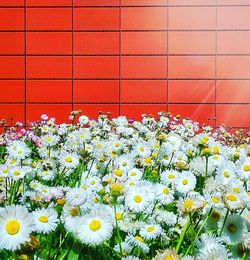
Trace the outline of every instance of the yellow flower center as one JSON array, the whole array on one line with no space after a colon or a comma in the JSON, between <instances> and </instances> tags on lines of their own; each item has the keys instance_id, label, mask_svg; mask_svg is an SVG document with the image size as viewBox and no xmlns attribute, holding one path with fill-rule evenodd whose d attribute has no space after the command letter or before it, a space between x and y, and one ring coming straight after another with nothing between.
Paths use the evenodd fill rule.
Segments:
<instances>
[{"instance_id":1,"label":"yellow flower center","mask_svg":"<svg viewBox=\"0 0 250 260\"><path fill-rule=\"evenodd\" d=\"M244 165L243 169L245 170L243 171L250 171L250 165Z\"/></svg>"},{"instance_id":2,"label":"yellow flower center","mask_svg":"<svg viewBox=\"0 0 250 260\"><path fill-rule=\"evenodd\" d=\"M75 217L79 215L79 210L76 208L72 208L71 210L70 208L70 212L71 216Z\"/></svg>"},{"instance_id":3,"label":"yellow flower center","mask_svg":"<svg viewBox=\"0 0 250 260\"><path fill-rule=\"evenodd\" d=\"M4 174L8 173L8 171L9 170L5 169L2 171Z\"/></svg>"},{"instance_id":4,"label":"yellow flower center","mask_svg":"<svg viewBox=\"0 0 250 260\"><path fill-rule=\"evenodd\" d=\"M72 158L68 156L65 158L65 162L70 163L72 163Z\"/></svg>"},{"instance_id":5,"label":"yellow flower center","mask_svg":"<svg viewBox=\"0 0 250 260\"><path fill-rule=\"evenodd\" d=\"M115 217L117 221L118 220L121 220L123 215L121 214L123 213L116 213Z\"/></svg>"},{"instance_id":6,"label":"yellow flower center","mask_svg":"<svg viewBox=\"0 0 250 260\"><path fill-rule=\"evenodd\" d=\"M115 175L119 177L121 177L123 175L121 170L119 169L115 169L114 172Z\"/></svg>"},{"instance_id":7,"label":"yellow flower center","mask_svg":"<svg viewBox=\"0 0 250 260\"><path fill-rule=\"evenodd\" d=\"M169 194L169 190L166 186L163 190L164 195L165 194Z\"/></svg>"},{"instance_id":8,"label":"yellow flower center","mask_svg":"<svg viewBox=\"0 0 250 260\"><path fill-rule=\"evenodd\" d=\"M155 227L151 226L146 229L148 231L146 232L150 232L149 233L154 231L155 229Z\"/></svg>"},{"instance_id":9,"label":"yellow flower center","mask_svg":"<svg viewBox=\"0 0 250 260\"><path fill-rule=\"evenodd\" d=\"M128 165L128 163L126 162L122 162L122 166L124 167Z\"/></svg>"},{"instance_id":10,"label":"yellow flower center","mask_svg":"<svg viewBox=\"0 0 250 260\"><path fill-rule=\"evenodd\" d=\"M95 180L92 180L91 183L91 185L94 185L96 183Z\"/></svg>"},{"instance_id":11,"label":"yellow flower center","mask_svg":"<svg viewBox=\"0 0 250 260\"><path fill-rule=\"evenodd\" d=\"M218 197L212 197L211 199L213 203L219 203L219 201L220 201Z\"/></svg>"},{"instance_id":12,"label":"yellow flower center","mask_svg":"<svg viewBox=\"0 0 250 260\"><path fill-rule=\"evenodd\" d=\"M46 216L40 216L39 219L39 221L43 223L47 223L48 221L48 217Z\"/></svg>"},{"instance_id":13,"label":"yellow flower center","mask_svg":"<svg viewBox=\"0 0 250 260\"><path fill-rule=\"evenodd\" d=\"M224 171L223 175L224 175L225 178L229 178L230 176L229 172L228 171Z\"/></svg>"},{"instance_id":14,"label":"yellow flower center","mask_svg":"<svg viewBox=\"0 0 250 260\"><path fill-rule=\"evenodd\" d=\"M186 200L184 203L184 207L188 209L191 209L194 204L195 203L191 200Z\"/></svg>"},{"instance_id":15,"label":"yellow flower center","mask_svg":"<svg viewBox=\"0 0 250 260\"><path fill-rule=\"evenodd\" d=\"M16 170L14 172L13 170L13 174L16 176L19 176L20 175L20 171Z\"/></svg>"},{"instance_id":16,"label":"yellow flower center","mask_svg":"<svg viewBox=\"0 0 250 260\"><path fill-rule=\"evenodd\" d=\"M231 201L232 202L237 201L237 197L233 194L230 194L226 196L227 200Z\"/></svg>"},{"instance_id":17,"label":"yellow flower center","mask_svg":"<svg viewBox=\"0 0 250 260\"><path fill-rule=\"evenodd\" d=\"M188 184L188 180L187 179L183 179L182 182L183 185L187 185Z\"/></svg>"},{"instance_id":18,"label":"yellow flower center","mask_svg":"<svg viewBox=\"0 0 250 260\"><path fill-rule=\"evenodd\" d=\"M148 164L152 163L151 162L151 158L149 157L148 157L144 159L144 162Z\"/></svg>"},{"instance_id":19,"label":"yellow flower center","mask_svg":"<svg viewBox=\"0 0 250 260\"><path fill-rule=\"evenodd\" d=\"M139 147L139 151L144 152L145 148L144 150L144 147Z\"/></svg>"},{"instance_id":20,"label":"yellow flower center","mask_svg":"<svg viewBox=\"0 0 250 260\"><path fill-rule=\"evenodd\" d=\"M93 219L89 225L90 230L96 232L94 231L98 231L101 227L101 222L98 220L94 219L94 221Z\"/></svg>"},{"instance_id":21,"label":"yellow flower center","mask_svg":"<svg viewBox=\"0 0 250 260\"><path fill-rule=\"evenodd\" d=\"M18 221L13 219L14 220L9 220L6 224L5 229L6 227L6 232L10 235L14 235L18 233L20 228L20 225Z\"/></svg>"},{"instance_id":22,"label":"yellow flower center","mask_svg":"<svg viewBox=\"0 0 250 260\"><path fill-rule=\"evenodd\" d=\"M171 256L166 256L162 259L165 260L173 260L175 259Z\"/></svg>"},{"instance_id":23,"label":"yellow flower center","mask_svg":"<svg viewBox=\"0 0 250 260\"><path fill-rule=\"evenodd\" d=\"M142 201L142 197L138 195L134 196L133 200L137 203L140 203Z\"/></svg>"},{"instance_id":24,"label":"yellow flower center","mask_svg":"<svg viewBox=\"0 0 250 260\"><path fill-rule=\"evenodd\" d=\"M132 177L137 175L136 172L132 172L131 171L130 176L132 176Z\"/></svg>"},{"instance_id":25,"label":"yellow flower center","mask_svg":"<svg viewBox=\"0 0 250 260\"><path fill-rule=\"evenodd\" d=\"M214 146L213 151L214 154L219 154L219 150L218 146Z\"/></svg>"},{"instance_id":26,"label":"yellow flower center","mask_svg":"<svg viewBox=\"0 0 250 260\"><path fill-rule=\"evenodd\" d=\"M250 222L250 214L249 212L246 216L246 217Z\"/></svg>"},{"instance_id":27,"label":"yellow flower center","mask_svg":"<svg viewBox=\"0 0 250 260\"><path fill-rule=\"evenodd\" d=\"M169 176L168 174L168 179L174 179L176 176L174 174L170 174Z\"/></svg>"},{"instance_id":28,"label":"yellow flower center","mask_svg":"<svg viewBox=\"0 0 250 260\"><path fill-rule=\"evenodd\" d=\"M144 242L143 238L139 236L135 236L135 239L142 243L144 243Z\"/></svg>"},{"instance_id":29,"label":"yellow flower center","mask_svg":"<svg viewBox=\"0 0 250 260\"><path fill-rule=\"evenodd\" d=\"M238 187L234 187L233 190L233 192L238 193L240 192L240 188Z\"/></svg>"}]
</instances>

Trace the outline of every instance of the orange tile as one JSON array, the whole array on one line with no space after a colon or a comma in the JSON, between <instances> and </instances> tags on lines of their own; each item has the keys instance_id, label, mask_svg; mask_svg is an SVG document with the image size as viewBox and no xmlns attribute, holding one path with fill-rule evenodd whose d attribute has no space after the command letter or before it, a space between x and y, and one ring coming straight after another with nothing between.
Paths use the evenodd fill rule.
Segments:
<instances>
[{"instance_id":1,"label":"orange tile","mask_svg":"<svg viewBox=\"0 0 250 260\"><path fill-rule=\"evenodd\" d=\"M124 80L122 81L121 82L121 102L167 102L167 81L165 80L132 80Z\"/></svg>"},{"instance_id":2,"label":"orange tile","mask_svg":"<svg viewBox=\"0 0 250 260\"><path fill-rule=\"evenodd\" d=\"M198 30L206 30L210 29L211 30L216 29L216 8L214 7L169 7L169 29L193 30L195 29Z\"/></svg>"},{"instance_id":3,"label":"orange tile","mask_svg":"<svg viewBox=\"0 0 250 260\"><path fill-rule=\"evenodd\" d=\"M62 32L28 32L27 35L27 53L30 54L71 54L72 52L72 33Z\"/></svg>"},{"instance_id":4,"label":"orange tile","mask_svg":"<svg viewBox=\"0 0 250 260\"><path fill-rule=\"evenodd\" d=\"M30 102L71 102L72 100L72 81L70 80L27 80L27 90L26 88L27 94L27 101Z\"/></svg>"},{"instance_id":5,"label":"orange tile","mask_svg":"<svg viewBox=\"0 0 250 260\"><path fill-rule=\"evenodd\" d=\"M168 107L169 112L170 112L174 115L180 114L183 118L189 118L200 123L202 125L203 123L208 124L209 124L213 123L213 119L215 115L215 105L191 104L169 104ZM210 117L210 122L209 120Z\"/></svg>"},{"instance_id":6,"label":"orange tile","mask_svg":"<svg viewBox=\"0 0 250 260\"><path fill-rule=\"evenodd\" d=\"M216 5L216 0L169 0L169 5L191 5L189 6L196 5Z\"/></svg>"},{"instance_id":7,"label":"orange tile","mask_svg":"<svg viewBox=\"0 0 250 260\"><path fill-rule=\"evenodd\" d=\"M0 93L5 93L1 95L0 96L0 102L24 102L25 91L24 86L24 80L0 80Z\"/></svg>"},{"instance_id":8,"label":"orange tile","mask_svg":"<svg viewBox=\"0 0 250 260\"><path fill-rule=\"evenodd\" d=\"M126 8L126 7L121 9L121 28L127 30L131 29L136 30L142 29L143 30L156 30L167 29L167 8L165 7L146 7Z\"/></svg>"},{"instance_id":9,"label":"orange tile","mask_svg":"<svg viewBox=\"0 0 250 260\"><path fill-rule=\"evenodd\" d=\"M124 54L166 54L167 52L167 32L123 32L121 35L121 52Z\"/></svg>"},{"instance_id":10,"label":"orange tile","mask_svg":"<svg viewBox=\"0 0 250 260\"><path fill-rule=\"evenodd\" d=\"M215 76L215 57L209 56L170 56L168 65L169 71L168 76L171 78L214 78Z\"/></svg>"},{"instance_id":11,"label":"orange tile","mask_svg":"<svg viewBox=\"0 0 250 260\"><path fill-rule=\"evenodd\" d=\"M219 80L217 81L216 90L216 98L217 102L226 103L249 103L250 99L250 92L249 90L250 80Z\"/></svg>"},{"instance_id":12,"label":"orange tile","mask_svg":"<svg viewBox=\"0 0 250 260\"><path fill-rule=\"evenodd\" d=\"M246 4L245 5L249 4L249 0L218 0L218 5L242 5Z\"/></svg>"},{"instance_id":13,"label":"orange tile","mask_svg":"<svg viewBox=\"0 0 250 260\"><path fill-rule=\"evenodd\" d=\"M77 102L118 102L119 100L119 81L117 80L75 80L74 83L74 101Z\"/></svg>"},{"instance_id":14,"label":"orange tile","mask_svg":"<svg viewBox=\"0 0 250 260\"><path fill-rule=\"evenodd\" d=\"M217 52L220 54L250 54L250 32L248 31L220 31L218 32L217 33Z\"/></svg>"},{"instance_id":15,"label":"orange tile","mask_svg":"<svg viewBox=\"0 0 250 260\"><path fill-rule=\"evenodd\" d=\"M74 9L74 29L80 30L103 30L108 29L110 30L115 29L119 29L119 8L78 8Z\"/></svg>"},{"instance_id":16,"label":"orange tile","mask_svg":"<svg viewBox=\"0 0 250 260\"><path fill-rule=\"evenodd\" d=\"M124 6L147 6L151 5L154 6L161 5L159 6L163 5L167 5L168 4L168 0L121 0L121 5Z\"/></svg>"},{"instance_id":17,"label":"orange tile","mask_svg":"<svg viewBox=\"0 0 250 260\"><path fill-rule=\"evenodd\" d=\"M7 120L6 121L6 125L10 126L11 123L10 118L12 118L12 124L15 124L16 122L20 122L24 123L24 104L0 104L0 120L3 119Z\"/></svg>"},{"instance_id":18,"label":"orange tile","mask_svg":"<svg viewBox=\"0 0 250 260\"><path fill-rule=\"evenodd\" d=\"M121 59L121 74L122 78L166 78L167 74L167 57L163 56L139 56L135 57L131 56L123 56Z\"/></svg>"},{"instance_id":19,"label":"orange tile","mask_svg":"<svg viewBox=\"0 0 250 260\"><path fill-rule=\"evenodd\" d=\"M218 7L218 20L217 18L218 29L249 29L250 27L250 7L242 6L243 7L237 6L233 6L235 7Z\"/></svg>"},{"instance_id":20,"label":"orange tile","mask_svg":"<svg viewBox=\"0 0 250 260\"><path fill-rule=\"evenodd\" d=\"M132 119L140 120L142 119L141 115L143 114L152 115L156 118L158 118L158 112L166 111L166 105L152 104L121 104L121 115L125 115L130 119L134 118Z\"/></svg>"},{"instance_id":21,"label":"orange tile","mask_svg":"<svg viewBox=\"0 0 250 260\"><path fill-rule=\"evenodd\" d=\"M169 32L168 35L169 38L168 43L169 53L172 54L211 54L215 53L216 36L216 32L205 32L207 31L201 32L189 32L185 31L181 32L175 32Z\"/></svg>"},{"instance_id":22,"label":"orange tile","mask_svg":"<svg viewBox=\"0 0 250 260\"><path fill-rule=\"evenodd\" d=\"M235 127L250 127L250 116L249 118L250 110L250 105L217 105L217 125L221 125L224 124L228 126Z\"/></svg>"},{"instance_id":23,"label":"orange tile","mask_svg":"<svg viewBox=\"0 0 250 260\"><path fill-rule=\"evenodd\" d=\"M72 6L72 0L54 0L56 1L50 0L26 0L27 2L26 1L27 6Z\"/></svg>"},{"instance_id":24,"label":"orange tile","mask_svg":"<svg viewBox=\"0 0 250 260\"><path fill-rule=\"evenodd\" d=\"M72 77L72 57L68 57L48 56L44 56L38 57L28 56L27 59L27 77L30 78L67 78Z\"/></svg>"},{"instance_id":25,"label":"orange tile","mask_svg":"<svg viewBox=\"0 0 250 260\"><path fill-rule=\"evenodd\" d=\"M80 57L78 56L74 58L74 77L79 78L115 78L119 76L119 57L97 56L92 56Z\"/></svg>"},{"instance_id":26,"label":"orange tile","mask_svg":"<svg viewBox=\"0 0 250 260\"><path fill-rule=\"evenodd\" d=\"M24 69L25 61L24 57L20 56L0 56L0 64L4 64L4 66L1 66L0 73L0 78L23 78L24 76Z\"/></svg>"},{"instance_id":27,"label":"orange tile","mask_svg":"<svg viewBox=\"0 0 250 260\"><path fill-rule=\"evenodd\" d=\"M99 113L100 112L101 112L106 115L108 112L111 113L110 119L111 118L118 117L119 115L119 105L113 104L75 104L74 106L74 110L80 110L82 111L82 115L86 115L91 119L95 119L98 117Z\"/></svg>"},{"instance_id":28,"label":"orange tile","mask_svg":"<svg viewBox=\"0 0 250 260\"><path fill-rule=\"evenodd\" d=\"M217 59L217 74L218 78L250 78L250 57L248 56L218 56Z\"/></svg>"},{"instance_id":29,"label":"orange tile","mask_svg":"<svg viewBox=\"0 0 250 260\"><path fill-rule=\"evenodd\" d=\"M168 102L172 102L199 103L211 103L215 102L215 81L213 80L170 80L168 83Z\"/></svg>"},{"instance_id":30,"label":"orange tile","mask_svg":"<svg viewBox=\"0 0 250 260\"><path fill-rule=\"evenodd\" d=\"M27 29L30 30L68 30L72 29L72 8L28 8L27 11Z\"/></svg>"},{"instance_id":31,"label":"orange tile","mask_svg":"<svg viewBox=\"0 0 250 260\"><path fill-rule=\"evenodd\" d=\"M74 53L79 54L118 54L119 52L119 33L117 32L75 32L74 35Z\"/></svg>"},{"instance_id":32,"label":"orange tile","mask_svg":"<svg viewBox=\"0 0 250 260\"><path fill-rule=\"evenodd\" d=\"M22 32L0 32L0 40L1 38L0 47L0 54L24 54L24 33Z\"/></svg>"},{"instance_id":33,"label":"orange tile","mask_svg":"<svg viewBox=\"0 0 250 260\"><path fill-rule=\"evenodd\" d=\"M0 30L24 30L24 8L1 8L0 11L0 18L1 16L0 23Z\"/></svg>"},{"instance_id":34,"label":"orange tile","mask_svg":"<svg viewBox=\"0 0 250 260\"><path fill-rule=\"evenodd\" d=\"M2 6L24 6L24 0L1 0L0 4L0 8Z\"/></svg>"},{"instance_id":35,"label":"orange tile","mask_svg":"<svg viewBox=\"0 0 250 260\"><path fill-rule=\"evenodd\" d=\"M86 0L74 0L74 6L119 6L119 0L90 0L92 1Z\"/></svg>"},{"instance_id":36,"label":"orange tile","mask_svg":"<svg viewBox=\"0 0 250 260\"><path fill-rule=\"evenodd\" d=\"M72 108L71 104L28 104L27 107L27 122L29 122L42 119L39 117L43 114L47 114L49 117L53 117L56 118L56 122L59 123L69 122L69 120L68 118L72 109Z\"/></svg>"}]
</instances>

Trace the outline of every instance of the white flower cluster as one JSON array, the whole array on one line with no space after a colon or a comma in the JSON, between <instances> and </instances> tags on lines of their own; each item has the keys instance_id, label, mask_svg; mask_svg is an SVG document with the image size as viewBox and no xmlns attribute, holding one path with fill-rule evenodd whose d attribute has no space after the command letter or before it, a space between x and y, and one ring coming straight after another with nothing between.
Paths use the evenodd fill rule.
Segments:
<instances>
[{"instance_id":1,"label":"white flower cluster","mask_svg":"<svg viewBox=\"0 0 250 260\"><path fill-rule=\"evenodd\" d=\"M123 116L111 120L105 115L99 116L97 120L90 120L85 116L81 116L77 125L65 124L57 125L54 120L44 116L42 121L34 124L19 138L7 140L0 150L0 250L20 251L28 243L32 243L32 236L42 237L54 234L56 248L66 246L67 237L79 242L86 247L106 247L112 259L156 259L237 259L241 257L250 258L250 154L249 137L237 145L230 145L220 140L211 128L200 129L197 122L177 117L172 119L169 114L159 113L159 121L151 116L144 116L141 122L135 121L131 122ZM41 251L40 247L32 253L38 258ZM8 139L8 134L4 133L0 139ZM86 256L87 252L81 252L81 257ZM57 251L56 256L65 252Z\"/></svg>"}]
</instances>

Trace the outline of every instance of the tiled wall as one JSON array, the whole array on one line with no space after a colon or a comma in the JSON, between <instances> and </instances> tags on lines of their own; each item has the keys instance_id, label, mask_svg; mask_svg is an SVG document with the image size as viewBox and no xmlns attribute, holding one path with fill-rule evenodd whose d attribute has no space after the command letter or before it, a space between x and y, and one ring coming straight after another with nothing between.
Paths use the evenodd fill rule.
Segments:
<instances>
[{"instance_id":1,"label":"tiled wall","mask_svg":"<svg viewBox=\"0 0 250 260\"><path fill-rule=\"evenodd\" d=\"M217 126L223 123L235 127L250 127L250 0L0 0L0 119L13 117L15 121L26 121L38 119L42 112L58 118L60 122L67 120L67 116L71 110L81 109L85 115L95 116L100 110L104 112L111 111L113 116L124 115L139 118L141 113L150 113L155 114L159 111L169 111L191 117L205 123L215 116Z\"/></svg>"}]
</instances>

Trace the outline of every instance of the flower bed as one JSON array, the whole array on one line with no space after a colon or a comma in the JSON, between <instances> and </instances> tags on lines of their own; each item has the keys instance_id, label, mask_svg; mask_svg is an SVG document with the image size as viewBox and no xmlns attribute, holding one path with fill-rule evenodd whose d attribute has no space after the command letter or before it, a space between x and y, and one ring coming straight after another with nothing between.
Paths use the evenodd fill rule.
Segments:
<instances>
[{"instance_id":1,"label":"flower bed","mask_svg":"<svg viewBox=\"0 0 250 260\"><path fill-rule=\"evenodd\" d=\"M124 116L110 120L106 115L100 115L97 120L90 120L85 116L81 116L77 124L56 124L54 119L49 119L43 114L42 120L31 124L28 130L13 127L0 136L0 237L0 259L7 259L101 259L202 259L250 259L250 156L249 137L244 137L241 131L233 135L222 127L217 131L208 126L199 127L198 123L159 112L159 119L155 120L152 116L143 116L142 121L129 122Z\"/></svg>"}]
</instances>

